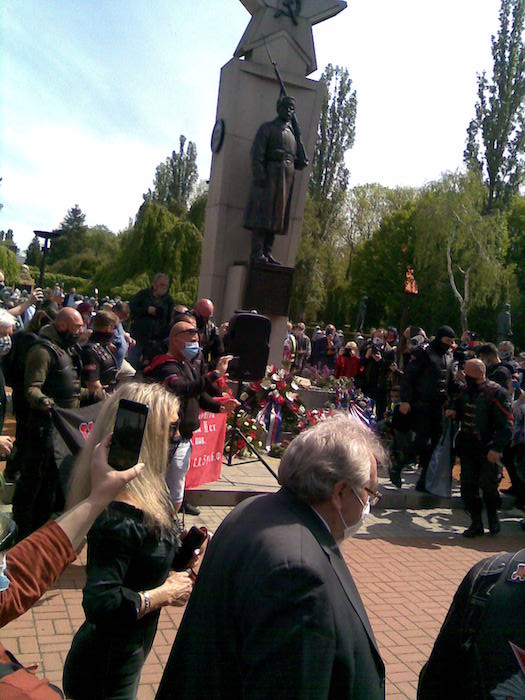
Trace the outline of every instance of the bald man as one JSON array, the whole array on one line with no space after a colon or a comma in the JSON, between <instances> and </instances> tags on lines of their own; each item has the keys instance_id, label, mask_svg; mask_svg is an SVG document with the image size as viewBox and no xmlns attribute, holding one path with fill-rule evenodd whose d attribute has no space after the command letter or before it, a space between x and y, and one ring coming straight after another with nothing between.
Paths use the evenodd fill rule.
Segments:
<instances>
[{"instance_id":1,"label":"bald man","mask_svg":"<svg viewBox=\"0 0 525 700\"><path fill-rule=\"evenodd\" d=\"M199 332L199 337L202 354L208 369L214 368L218 360L224 353L224 345L218 329L212 319L214 312L214 304L210 299L202 298L196 302L193 309L193 313L196 319Z\"/></svg>"},{"instance_id":2,"label":"bald man","mask_svg":"<svg viewBox=\"0 0 525 700\"><path fill-rule=\"evenodd\" d=\"M13 503L13 513L19 529L19 537L25 537L45 523L61 503L62 497L58 484L58 474L53 452L51 419L50 412L54 405L64 408L78 408L83 401L95 401L105 397L102 391L92 392L80 386L81 362L77 341L84 329L84 322L79 312L70 306L59 311L53 323L42 327L37 342L28 350L24 381L26 398L30 408L27 450L21 468L20 478L17 483Z\"/></svg>"},{"instance_id":3,"label":"bald man","mask_svg":"<svg viewBox=\"0 0 525 700\"><path fill-rule=\"evenodd\" d=\"M482 516L483 504L486 508L490 535L496 535L501 529L497 512L501 502L498 490L502 466L501 459L503 450L508 444L512 436L513 416L511 399L508 393L496 383L486 379L486 367L480 359L471 359L466 362L464 370L466 385L456 401L454 410L446 411L446 415L460 421L461 428L456 440L456 450L460 458L461 466L461 494L465 508L471 518L471 524L462 535L471 538L484 535L484 528Z\"/></svg>"},{"instance_id":4,"label":"bald man","mask_svg":"<svg viewBox=\"0 0 525 700\"><path fill-rule=\"evenodd\" d=\"M213 412L225 412L234 408L237 402L227 403L219 403L213 399L221 396L221 391L213 384L217 379L225 374L232 355L219 358L215 371L207 372L198 360L200 354L199 335L195 318L187 316L174 324L169 335L168 353L156 356L144 371L145 377L163 384L169 390L174 392L180 399L179 421L178 430L173 440L170 451L170 459L166 479L175 507L179 509L183 500L185 477L189 467L192 447L192 435L200 427L199 414L200 408Z\"/></svg>"}]
</instances>

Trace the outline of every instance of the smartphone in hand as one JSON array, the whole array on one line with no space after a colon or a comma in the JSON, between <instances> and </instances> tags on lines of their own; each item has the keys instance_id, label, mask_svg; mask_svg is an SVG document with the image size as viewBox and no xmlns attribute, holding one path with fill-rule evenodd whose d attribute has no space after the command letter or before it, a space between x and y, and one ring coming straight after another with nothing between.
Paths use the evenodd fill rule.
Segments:
<instances>
[{"instance_id":1,"label":"smartphone in hand","mask_svg":"<svg viewBox=\"0 0 525 700\"><path fill-rule=\"evenodd\" d=\"M181 546L176 556L174 564L175 564L176 570L184 570L189 566L194 556L195 550L200 548L208 536L207 528L192 526L182 541Z\"/></svg>"},{"instance_id":2,"label":"smartphone in hand","mask_svg":"<svg viewBox=\"0 0 525 700\"><path fill-rule=\"evenodd\" d=\"M118 408L108 457L108 462L114 469L123 471L138 463L148 412L147 405L121 398Z\"/></svg>"}]
</instances>

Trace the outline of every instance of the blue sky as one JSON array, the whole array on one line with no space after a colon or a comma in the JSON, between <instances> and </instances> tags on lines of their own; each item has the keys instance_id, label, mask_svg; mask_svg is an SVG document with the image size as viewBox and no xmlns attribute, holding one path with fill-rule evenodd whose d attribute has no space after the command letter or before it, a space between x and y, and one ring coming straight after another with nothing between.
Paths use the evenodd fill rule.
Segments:
<instances>
[{"instance_id":1,"label":"blue sky","mask_svg":"<svg viewBox=\"0 0 525 700\"><path fill-rule=\"evenodd\" d=\"M25 249L35 229L57 228L69 208L77 202L86 214L88 225L104 224L114 231L124 228L142 203L142 195L151 185L156 167L177 145L181 132L197 144L200 178L208 178L211 159L208 140L214 123L220 67L230 59L250 18L238 0L5 0L0 5L0 175L3 179L0 189L0 229L13 228L17 244ZM329 62L349 67L358 99L356 142L348 157L352 184L377 181L387 185L419 185L461 165L467 124L473 113L477 71L491 67L490 35L498 29L499 0L349 0L348 9L314 29L319 70Z\"/></svg>"}]
</instances>

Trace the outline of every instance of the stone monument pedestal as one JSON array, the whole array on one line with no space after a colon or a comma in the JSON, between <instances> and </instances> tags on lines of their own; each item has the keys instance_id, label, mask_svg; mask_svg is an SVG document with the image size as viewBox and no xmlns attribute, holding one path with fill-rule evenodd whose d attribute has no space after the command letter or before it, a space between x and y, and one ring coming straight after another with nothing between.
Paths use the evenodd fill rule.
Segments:
<instances>
[{"instance_id":1,"label":"stone monument pedestal","mask_svg":"<svg viewBox=\"0 0 525 700\"><path fill-rule=\"evenodd\" d=\"M250 151L252 142L261 123L274 120L279 88L272 66L234 58L222 68L216 120L224 122L224 136L221 148L213 156L206 215L198 296L212 299L215 306L215 317L218 323L229 319L235 310L253 308L262 311L276 297L272 310L282 301L282 286L274 293L269 286L261 298L254 297L252 281L247 282L251 240L251 232L243 228L243 218L252 179ZM293 268L302 222L309 175L308 169L296 173L288 234L276 237L272 253L281 261L290 278L286 302L279 312L267 312L272 321L271 360L280 366L288 312L291 277L289 270ZM296 98L296 112L301 128L303 142L310 160L314 151L318 120L325 88L321 83L281 70L287 91ZM245 284L250 290L250 304L246 306L244 296Z\"/></svg>"},{"instance_id":2,"label":"stone monument pedestal","mask_svg":"<svg viewBox=\"0 0 525 700\"><path fill-rule=\"evenodd\" d=\"M249 311L254 310L270 319L272 326L272 330L270 338L270 348L269 363L280 367L282 361L283 343L287 333L287 326L290 298L293 279L293 268L275 266L241 263L237 263L229 267L226 281L224 307L225 318L230 318L235 312L240 310Z\"/></svg>"},{"instance_id":3,"label":"stone monument pedestal","mask_svg":"<svg viewBox=\"0 0 525 700\"><path fill-rule=\"evenodd\" d=\"M345 0L311 0L294 3L283 0L240 0L252 17L232 59L221 70L218 105L212 143L213 157L207 205L198 295L214 301L216 322L228 320L236 309L255 308L270 317L272 324L270 360L277 365L281 364L291 290L292 273L303 219L310 169L295 172L287 236L276 235L272 254L284 264L281 272L248 270L251 245L251 232L243 228L244 213L252 180L250 149L255 136L262 123L275 119L276 106L281 90L274 67L278 67L287 95L295 97L295 112L307 158L312 161L314 155L318 121L326 89L324 84L305 78L317 68L312 30L312 26L338 14L347 7Z\"/></svg>"}]
</instances>

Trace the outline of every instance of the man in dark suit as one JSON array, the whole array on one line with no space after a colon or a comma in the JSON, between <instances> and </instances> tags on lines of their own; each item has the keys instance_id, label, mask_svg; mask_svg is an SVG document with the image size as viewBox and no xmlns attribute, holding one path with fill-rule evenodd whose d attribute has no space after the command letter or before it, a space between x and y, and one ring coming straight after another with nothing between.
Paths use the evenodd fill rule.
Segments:
<instances>
[{"instance_id":1,"label":"man in dark suit","mask_svg":"<svg viewBox=\"0 0 525 700\"><path fill-rule=\"evenodd\" d=\"M364 606L337 544L357 531L377 496L377 459L383 451L374 435L358 422L341 414L300 434L289 446L279 466L280 492L246 500L224 520L209 545L156 696L158 700L285 698L289 700L358 699L376 700L385 697L385 671Z\"/></svg>"}]
</instances>

